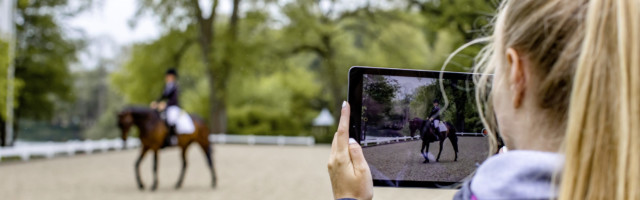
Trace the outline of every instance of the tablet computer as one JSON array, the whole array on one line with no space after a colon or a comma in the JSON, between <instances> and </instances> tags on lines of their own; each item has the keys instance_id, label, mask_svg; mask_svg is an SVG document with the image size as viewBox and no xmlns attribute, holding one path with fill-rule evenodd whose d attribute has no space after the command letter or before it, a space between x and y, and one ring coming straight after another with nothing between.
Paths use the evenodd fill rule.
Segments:
<instances>
[{"instance_id":1,"label":"tablet computer","mask_svg":"<svg viewBox=\"0 0 640 200\"><path fill-rule=\"evenodd\" d=\"M446 188L453 188L470 176L489 155L488 137L483 134L483 127L477 111L473 74L466 73L382 68L362 67L352 67L349 72L348 101L351 106L350 137L355 139L362 145L364 155L370 167L375 186Z\"/></svg>"}]
</instances>

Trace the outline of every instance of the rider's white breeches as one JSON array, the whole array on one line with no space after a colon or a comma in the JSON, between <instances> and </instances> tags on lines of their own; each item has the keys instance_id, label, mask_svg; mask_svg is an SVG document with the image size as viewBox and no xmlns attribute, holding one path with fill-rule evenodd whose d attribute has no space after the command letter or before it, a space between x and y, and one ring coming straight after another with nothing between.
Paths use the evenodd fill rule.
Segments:
<instances>
[{"instance_id":1,"label":"rider's white breeches","mask_svg":"<svg viewBox=\"0 0 640 200\"><path fill-rule=\"evenodd\" d=\"M166 108L166 111L167 123L172 126L176 125L176 124L181 113L181 109L179 107L175 106L170 106Z\"/></svg>"}]
</instances>

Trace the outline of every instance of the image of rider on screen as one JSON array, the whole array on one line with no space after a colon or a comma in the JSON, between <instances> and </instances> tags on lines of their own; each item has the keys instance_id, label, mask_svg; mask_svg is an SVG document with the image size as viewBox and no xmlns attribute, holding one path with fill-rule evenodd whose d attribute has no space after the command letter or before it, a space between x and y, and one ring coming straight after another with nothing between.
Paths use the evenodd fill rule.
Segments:
<instances>
[{"instance_id":1,"label":"image of rider on screen","mask_svg":"<svg viewBox=\"0 0 640 200\"><path fill-rule=\"evenodd\" d=\"M429 121L432 122L432 125L435 130L441 131L440 128L440 126L442 114L439 104L439 100L438 99L434 99L433 102L433 107L429 115ZM438 135L439 134L434 134L438 140L439 140Z\"/></svg>"}]
</instances>

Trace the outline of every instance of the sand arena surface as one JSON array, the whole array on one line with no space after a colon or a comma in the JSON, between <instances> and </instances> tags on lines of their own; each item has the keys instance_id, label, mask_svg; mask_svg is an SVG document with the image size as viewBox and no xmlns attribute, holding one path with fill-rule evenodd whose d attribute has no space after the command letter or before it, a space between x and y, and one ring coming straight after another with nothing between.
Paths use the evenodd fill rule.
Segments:
<instances>
[{"instance_id":1,"label":"sand arena surface","mask_svg":"<svg viewBox=\"0 0 640 200\"><path fill-rule=\"evenodd\" d=\"M363 152L372 169L378 169L373 174L373 179L396 179L420 181L425 180L445 182L456 182L464 179L477 169L477 166L483 162L487 157L488 153L488 140L484 137L458 137L458 145L459 147L458 160L454 162L455 154L453 148L449 139L445 140L440 160L436 162L430 159L430 163L423 163L424 159L420 152L422 145L422 141L418 140L388 144L364 148ZM435 158L438 154L440 145L437 141L429 144L429 151Z\"/></svg>"},{"instance_id":2,"label":"sand arena surface","mask_svg":"<svg viewBox=\"0 0 640 200\"><path fill-rule=\"evenodd\" d=\"M330 149L329 145L317 145L313 147L279 146L215 145L214 150L215 164L218 176L218 187L213 190L210 186L210 175L200 148L192 144L189 150L188 165L182 189L177 190L173 187L178 177L181 166L178 149L174 148L161 151L159 158L159 186L157 191L152 192L147 189L151 186L151 156L147 155L141 167L141 174L147 190L141 191L137 189L134 173L134 162L139 153L139 149L86 155L78 155L71 157L58 157L51 159L39 159L26 162L17 161L0 163L0 198L9 200L34 199L61 199L134 199L138 200L191 199L294 199L324 200L332 199L331 186L326 167ZM451 199L455 190L417 189L374 188L374 199Z\"/></svg>"}]
</instances>

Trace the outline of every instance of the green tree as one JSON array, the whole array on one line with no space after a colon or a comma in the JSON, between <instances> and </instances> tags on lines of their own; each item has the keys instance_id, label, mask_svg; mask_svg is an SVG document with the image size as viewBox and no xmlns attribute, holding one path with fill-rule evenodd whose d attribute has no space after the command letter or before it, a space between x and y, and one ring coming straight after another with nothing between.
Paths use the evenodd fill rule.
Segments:
<instances>
[{"instance_id":1,"label":"green tree","mask_svg":"<svg viewBox=\"0 0 640 200\"><path fill-rule=\"evenodd\" d=\"M437 69L452 50L464 40L461 36L450 32L459 30L432 26L431 21L418 9L408 9L393 0L393 5L377 7L365 4L346 9L342 6L350 2L346 0L326 1L328 8L320 6L320 1L313 0L283 1L279 11L255 6L276 2L268 0L234 0L230 16L217 15L217 0L208 5L214 11L203 16L204 5L196 1L164 1L140 0L140 14L149 12L160 18L168 32L154 42L136 44L131 48L130 59L112 77L112 84L131 103L146 104L157 97L162 86L162 72L168 67L177 66L180 74L181 100L185 109L207 117L217 126L229 125L228 129L215 129L234 133L261 134L297 134L311 123L310 117L324 106L337 112L339 103L346 98L348 67L359 65L423 69ZM438 37L432 41L426 36L432 33ZM454 59L454 64L469 66ZM405 102L415 97L405 97Z\"/></svg>"},{"instance_id":2,"label":"green tree","mask_svg":"<svg viewBox=\"0 0 640 200\"><path fill-rule=\"evenodd\" d=\"M472 80L443 80L443 84L445 92L443 95L438 81L417 88L415 95L410 104L411 110L412 111L411 116L425 119L428 118L432 108L432 103L434 99L440 100L440 106L445 110L442 110L442 119L453 124L458 131L473 131L480 132L482 125L478 115L475 103L474 88L469 86L473 85ZM450 103L447 105L445 104L444 99L444 94Z\"/></svg>"},{"instance_id":3,"label":"green tree","mask_svg":"<svg viewBox=\"0 0 640 200\"><path fill-rule=\"evenodd\" d=\"M176 67L178 70L179 78L178 78L181 88L188 89L192 87L194 80L203 79L203 76L194 77L185 72L195 67L200 67L203 65L186 65L182 63L187 54L194 54L195 47L192 39L193 31L193 27L185 31L172 30L167 33L157 40L150 43L142 43L133 45L128 53L130 54L129 58L121 68L121 69L111 74L111 85L125 98L125 102L136 104L148 105L151 101L155 100L160 96L163 86L164 72L169 68ZM195 69L200 71L202 69Z\"/></svg>"},{"instance_id":4,"label":"green tree","mask_svg":"<svg viewBox=\"0 0 640 200\"><path fill-rule=\"evenodd\" d=\"M65 31L59 24L59 19L72 15L88 4L82 3L82 6L71 8L67 0L43 0L39 1L29 0L19 0L17 7L17 45L15 61L15 78L25 83L20 91L18 99L18 106L15 112L16 123L21 119L50 119L54 113L56 101L71 101L73 97L71 89L72 80L68 68L70 64L77 61L76 54L82 46L82 41L67 38ZM14 139L18 136L18 132L14 131Z\"/></svg>"},{"instance_id":5,"label":"green tree","mask_svg":"<svg viewBox=\"0 0 640 200\"><path fill-rule=\"evenodd\" d=\"M422 25L425 37L430 45L434 46L438 40L442 39L443 33L449 37L455 38L455 41L449 44L454 49L474 39L487 34L487 26L492 18L498 4L500 0L440 0L436 1L432 0L399 0L407 3L406 10L417 10L426 21ZM451 65L447 66L446 70L451 71L469 71L472 66L474 57L480 50L481 46L472 46L462 52L453 59Z\"/></svg>"},{"instance_id":6,"label":"green tree","mask_svg":"<svg viewBox=\"0 0 640 200\"><path fill-rule=\"evenodd\" d=\"M301 57L283 58L278 54L283 37L278 31L264 26L267 16L260 12L246 12L239 27L241 40L233 47L242 50L242 56L228 58L236 67L230 73L225 87L229 92L224 97L228 104L229 132L245 134L272 134L293 135L304 134L310 126L311 119L317 114L318 107L313 104L319 93L315 76L304 67L300 67ZM127 102L137 104L146 104L160 95L164 70L171 65L177 67L179 72L178 81L181 89L180 102L185 110L207 117L209 108L208 94L210 86L202 70L201 50L193 38L197 31L194 25L183 31L175 29L168 32L156 41L134 45L131 49L130 58L121 69L112 74L112 83L117 91L124 96ZM218 35L216 40L221 41L225 35ZM221 28L227 24L220 24Z\"/></svg>"},{"instance_id":7,"label":"green tree","mask_svg":"<svg viewBox=\"0 0 640 200\"><path fill-rule=\"evenodd\" d=\"M363 106L364 116L369 124L374 125L380 125L378 124L385 116L387 117L391 116L391 111L394 106L393 101L397 94L400 88L399 83L395 80L390 79L383 76L365 76L363 79L363 91L365 91L363 94Z\"/></svg>"},{"instance_id":8,"label":"green tree","mask_svg":"<svg viewBox=\"0 0 640 200\"><path fill-rule=\"evenodd\" d=\"M242 49L237 48L242 41L239 28L241 0L233 0L232 7L232 12L227 25L226 31L218 32L219 27L217 17L219 0L213 0L210 6L210 12L206 17L203 12L203 8L198 0L161 1L147 0L138 0L143 5L137 13L143 13L150 11L159 16L164 24L169 28L177 28L183 24L195 25L197 29L197 33L195 38L201 51L201 58L206 78L208 82L209 102L209 123L213 132L220 133L226 132L227 126L227 102L226 95L228 91L228 86L229 80L236 65L236 60L240 55Z\"/></svg>"},{"instance_id":9,"label":"green tree","mask_svg":"<svg viewBox=\"0 0 640 200\"><path fill-rule=\"evenodd\" d=\"M420 29L416 26L421 20L418 15L384 7L374 7L364 3L353 9L338 9L349 1L330 1L328 7L323 9L320 1L310 0L302 0L289 3L284 6L282 11L288 18L290 22L284 29L289 38L295 38L287 41L293 55L310 53L317 56L310 65L312 69L320 75L328 105L331 110L338 110L341 101L346 99L348 69L352 66L365 66L414 68L427 69L436 59L431 59L434 51L426 45ZM334 116L338 117L339 113L335 111Z\"/></svg>"},{"instance_id":10,"label":"green tree","mask_svg":"<svg viewBox=\"0 0 640 200\"><path fill-rule=\"evenodd\" d=\"M7 89L8 85L7 74L10 60L9 55L9 43L3 40L0 40L0 102L0 135L0 146L6 146L5 138L6 140L5 129L5 125L7 114L7 107L6 103L7 97ZM17 100L19 91L23 84L23 82L19 80L14 80L14 108L18 107Z\"/></svg>"}]
</instances>

